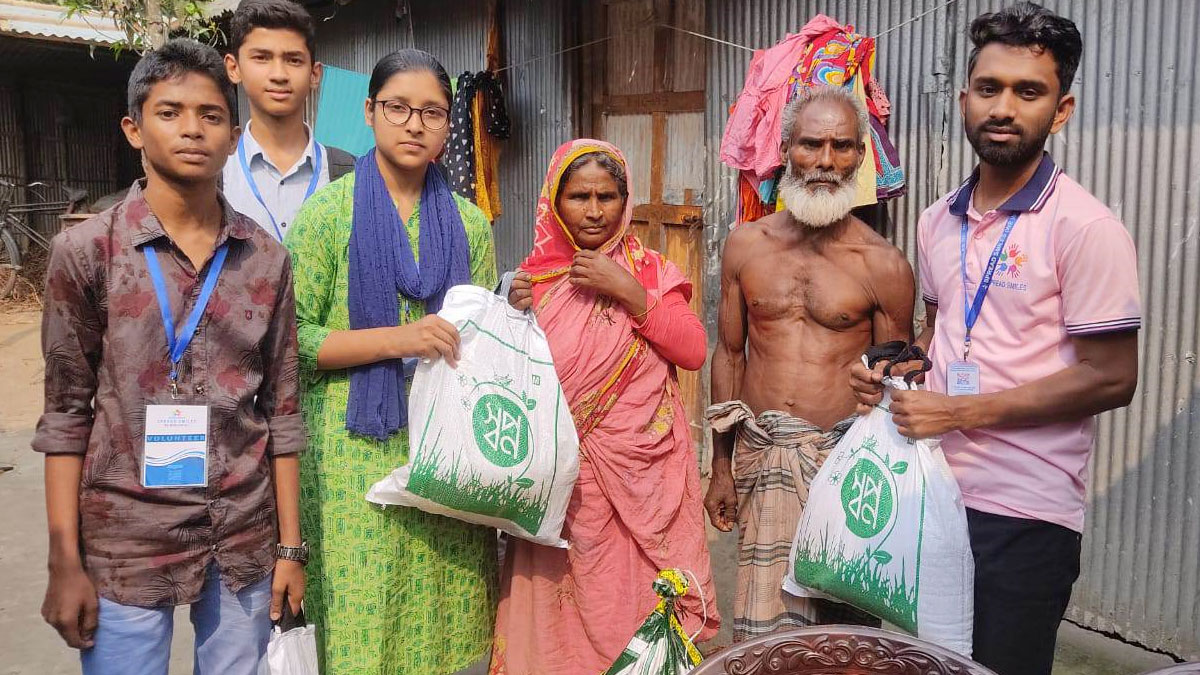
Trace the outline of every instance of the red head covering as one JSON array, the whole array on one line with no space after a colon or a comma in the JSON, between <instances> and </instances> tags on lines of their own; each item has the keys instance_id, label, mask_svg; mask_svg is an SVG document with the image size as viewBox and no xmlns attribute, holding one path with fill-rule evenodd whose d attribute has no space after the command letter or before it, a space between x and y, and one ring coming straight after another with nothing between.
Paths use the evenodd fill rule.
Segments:
<instances>
[{"instance_id":1,"label":"red head covering","mask_svg":"<svg viewBox=\"0 0 1200 675\"><path fill-rule=\"evenodd\" d=\"M533 276L535 303L539 303L547 291L558 286L554 281L561 281L570 268L575 254L580 250L557 211L556 202L564 173L569 165L581 156L592 153L603 153L623 166L628 186L634 182L624 155L618 148L606 142L592 139L577 139L563 144L557 149L550 163L536 209L534 249L519 267ZM619 227L613 237L597 250L608 255L634 274L648 291L658 287L654 262L657 256L649 256L632 228L633 200L631 194L626 200Z\"/></svg>"}]
</instances>

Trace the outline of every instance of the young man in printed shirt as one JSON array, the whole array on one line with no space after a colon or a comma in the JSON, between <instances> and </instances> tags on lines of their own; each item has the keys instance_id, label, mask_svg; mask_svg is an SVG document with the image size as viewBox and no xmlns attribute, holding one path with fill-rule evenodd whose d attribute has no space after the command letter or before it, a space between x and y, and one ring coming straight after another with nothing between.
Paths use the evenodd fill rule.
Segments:
<instances>
[{"instance_id":1,"label":"young man in printed shirt","mask_svg":"<svg viewBox=\"0 0 1200 675\"><path fill-rule=\"evenodd\" d=\"M306 443L298 402L297 346L291 271L286 249L224 201L216 187L221 169L236 145L238 130L232 120L235 93L216 50L190 40L172 40L136 65L128 86L129 115L121 123L129 143L142 153L146 177L133 185L121 203L54 238L48 268L42 336L46 364L45 407L32 446L44 454L50 542L49 579L42 615L81 656L84 675L159 675L167 673L175 605L189 604L196 633L195 672L228 675L254 675L284 601L296 612L304 592L306 551L299 532L298 455Z\"/></svg>"}]
</instances>

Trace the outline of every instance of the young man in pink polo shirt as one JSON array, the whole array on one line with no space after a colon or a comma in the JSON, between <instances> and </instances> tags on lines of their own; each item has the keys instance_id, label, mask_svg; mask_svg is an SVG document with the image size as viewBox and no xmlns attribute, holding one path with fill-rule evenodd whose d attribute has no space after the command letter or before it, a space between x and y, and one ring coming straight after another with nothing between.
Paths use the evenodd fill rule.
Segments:
<instances>
[{"instance_id":1,"label":"young man in pink polo shirt","mask_svg":"<svg viewBox=\"0 0 1200 675\"><path fill-rule=\"evenodd\" d=\"M1129 404L1137 384L1137 331L1141 325L1137 265L1132 239L1118 219L1099 201L1059 169L1043 149L1048 136L1064 128L1077 103L1069 91L1083 48L1075 23L1029 2L978 17L972 24L969 81L959 97L964 126L981 164L960 187L922 213L918 228L920 278L927 319L917 343L928 349L933 362L925 391L897 392L890 410L901 433L912 438L938 437L963 492L976 565L974 658L1003 675L1034 675L1051 672L1056 634L1078 575L1088 462L1094 436L1094 414ZM882 365L873 372L858 366L851 378L862 408L879 402Z\"/></svg>"}]
</instances>

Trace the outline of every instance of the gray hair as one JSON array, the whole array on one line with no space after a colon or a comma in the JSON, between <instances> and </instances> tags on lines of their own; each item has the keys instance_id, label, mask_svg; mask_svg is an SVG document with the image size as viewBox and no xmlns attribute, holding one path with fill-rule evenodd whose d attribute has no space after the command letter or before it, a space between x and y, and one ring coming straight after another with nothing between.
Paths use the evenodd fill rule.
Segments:
<instances>
[{"instance_id":1,"label":"gray hair","mask_svg":"<svg viewBox=\"0 0 1200 675\"><path fill-rule=\"evenodd\" d=\"M864 139L869 133L870 129L867 110L862 101L849 90L845 88L825 85L810 87L803 87L798 90L795 97L785 106L782 115L781 133L783 145L789 145L797 117L804 108L815 102L830 101L840 102L850 107L855 112L859 138Z\"/></svg>"}]
</instances>

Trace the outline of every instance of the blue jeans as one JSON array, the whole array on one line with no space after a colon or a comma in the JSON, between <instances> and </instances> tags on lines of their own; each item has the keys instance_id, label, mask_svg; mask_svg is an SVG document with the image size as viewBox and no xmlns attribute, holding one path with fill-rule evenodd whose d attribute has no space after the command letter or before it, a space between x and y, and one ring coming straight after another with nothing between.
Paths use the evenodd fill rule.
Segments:
<instances>
[{"instance_id":1,"label":"blue jeans","mask_svg":"<svg viewBox=\"0 0 1200 675\"><path fill-rule=\"evenodd\" d=\"M271 575L235 594L222 584L217 565L209 564L200 597L190 606L190 616L195 632L194 675L256 675L259 662L265 655L272 627L269 615L271 596ZM174 607L146 608L122 605L100 597L99 621L94 647L81 651L82 675L167 675L171 649Z\"/></svg>"}]
</instances>

